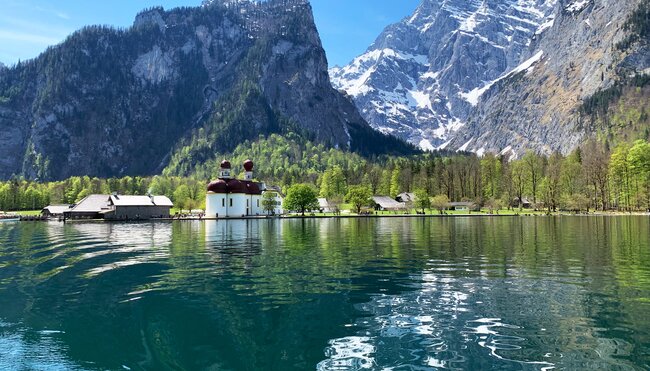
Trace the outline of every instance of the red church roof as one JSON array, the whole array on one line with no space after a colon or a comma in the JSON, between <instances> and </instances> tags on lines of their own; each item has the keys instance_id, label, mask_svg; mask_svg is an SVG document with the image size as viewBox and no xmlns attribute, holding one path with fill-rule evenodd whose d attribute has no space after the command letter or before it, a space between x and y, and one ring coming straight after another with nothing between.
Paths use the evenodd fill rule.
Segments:
<instances>
[{"instance_id":1,"label":"red church roof","mask_svg":"<svg viewBox=\"0 0 650 371\"><path fill-rule=\"evenodd\" d=\"M212 193L233 194L242 194L247 193L247 186L242 182L236 179L230 179L228 180L220 179L210 183L208 186L207 191Z\"/></svg>"}]
</instances>

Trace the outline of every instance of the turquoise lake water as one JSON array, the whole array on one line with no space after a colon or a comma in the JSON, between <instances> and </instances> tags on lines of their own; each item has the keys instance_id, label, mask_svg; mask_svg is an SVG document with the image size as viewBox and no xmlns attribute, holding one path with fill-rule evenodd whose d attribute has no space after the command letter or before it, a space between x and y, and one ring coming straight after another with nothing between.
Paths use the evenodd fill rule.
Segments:
<instances>
[{"instance_id":1,"label":"turquoise lake water","mask_svg":"<svg viewBox=\"0 0 650 371\"><path fill-rule=\"evenodd\" d=\"M106 223L0 223L0 370L430 370L435 369L490 370L650 370L650 217L504 217L500 218L429 218L258 220L116 224Z\"/></svg>"}]
</instances>

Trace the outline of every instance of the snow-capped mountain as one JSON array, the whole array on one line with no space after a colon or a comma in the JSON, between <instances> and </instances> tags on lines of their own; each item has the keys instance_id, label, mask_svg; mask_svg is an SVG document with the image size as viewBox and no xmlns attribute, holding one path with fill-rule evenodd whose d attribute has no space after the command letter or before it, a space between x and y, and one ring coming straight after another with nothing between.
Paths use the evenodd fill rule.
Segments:
<instances>
[{"instance_id":1,"label":"snow-capped mountain","mask_svg":"<svg viewBox=\"0 0 650 371\"><path fill-rule=\"evenodd\" d=\"M465 124L473 108L477 105L481 95L497 81L533 57L528 51L530 42L553 25L556 0L424 0L413 15L386 28L369 49L346 66L330 68L330 75L333 86L349 94L366 120L376 129L405 139L425 149L431 149L443 146L450 140L452 134Z\"/></svg>"}]
</instances>

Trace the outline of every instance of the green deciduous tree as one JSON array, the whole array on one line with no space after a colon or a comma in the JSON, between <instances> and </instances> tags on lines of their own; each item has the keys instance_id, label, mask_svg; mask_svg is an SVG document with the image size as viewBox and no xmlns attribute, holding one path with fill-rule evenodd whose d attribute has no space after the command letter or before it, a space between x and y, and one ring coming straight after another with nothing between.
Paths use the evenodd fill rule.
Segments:
<instances>
[{"instance_id":1,"label":"green deciduous tree","mask_svg":"<svg viewBox=\"0 0 650 371\"><path fill-rule=\"evenodd\" d=\"M332 168L327 170L326 170L321 178L320 197L331 198L345 195L347 186L345 176L340 166L336 166Z\"/></svg>"},{"instance_id":2,"label":"green deciduous tree","mask_svg":"<svg viewBox=\"0 0 650 371\"><path fill-rule=\"evenodd\" d=\"M287 210L298 211L304 216L306 210L313 210L319 207L316 190L310 184L294 184L287 191L287 195L284 201L284 208Z\"/></svg>"},{"instance_id":3,"label":"green deciduous tree","mask_svg":"<svg viewBox=\"0 0 650 371\"><path fill-rule=\"evenodd\" d=\"M527 179L529 183L529 188L531 191L533 199L533 204L537 205L537 200L538 190L539 184L543 176L544 166L543 158L536 153L532 151L528 151L524 156L522 160L525 165L527 173Z\"/></svg>"},{"instance_id":4,"label":"green deciduous tree","mask_svg":"<svg viewBox=\"0 0 650 371\"><path fill-rule=\"evenodd\" d=\"M270 192L266 191L268 192L264 192L262 199L262 207L265 212L269 215L274 212L274 211L276 207L276 195L274 192Z\"/></svg>"},{"instance_id":5,"label":"green deciduous tree","mask_svg":"<svg viewBox=\"0 0 650 371\"><path fill-rule=\"evenodd\" d=\"M431 199L431 203L432 207L440 212L440 214L443 214L444 212L449 206L450 201L447 195L441 194L443 195L439 195L435 196Z\"/></svg>"},{"instance_id":6,"label":"green deciduous tree","mask_svg":"<svg viewBox=\"0 0 650 371\"><path fill-rule=\"evenodd\" d=\"M546 169L546 177L543 178L542 183L544 183L544 201L548 210L551 211L556 211L559 205L562 192L562 169L564 158L560 153L555 152L549 157Z\"/></svg>"},{"instance_id":7,"label":"green deciduous tree","mask_svg":"<svg viewBox=\"0 0 650 371\"><path fill-rule=\"evenodd\" d=\"M523 197L526 189L527 181L527 175L526 166L523 161L519 160L512 163L511 167L511 171L512 181L514 193L518 203L519 208L522 209L523 205Z\"/></svg>"},{"instance_id":8,"label":"green deciduous tree","mask_svg":"<svg viewBox=\"0 0 650 371\"><path fill-rule=\"evenodd\" d=\"M628 160L628 155L630 147L627 143L619 143L613 150L610 156L609 167L609 176L611 180L613 195L612 204L619 210L627 210L630 206L631 195L630 190L630 172Z\"/></svg>"},{"instance_id":9,"label":"green deciduous tree","mask_svg":"<svg viewBox=\"0 0 650 371\"><path fill-rule=\"evenodd\" d=\"M394 169L392 172L390 180L390 197L393 198L397 197L397 196L400 192L400 172L398 169Z\"/></svg>"},{"instance_id":10,"label":"green deciduous tree","mask_svg":"<svg viewBox=\"0 0 650 371\"><path fill-rule=\"evenodd\" d=\"M635 180L635 183L640 184L638 188L640 193L644 193L645 205L646 209L650 209L650 143L642 140L638 140L633 144L628 153L628 159L629 169Z\"/></svg>"},{"instance_id":11,"label":"green deciduous tree","mask_svg":"<svg viewBox=\"0 0 650 371\"><path fill-rule=\"evenodd\" d=\"M431 200L426 190L424 189L416 189L414 193L415 195L415 207L422 210L423 214L424 213L426 209L431 207Z\"/></svg>"},{"instance_id":12,"label":"green deciduous tree","mask_svg":"<svg viewBox=\"0 0 650 371\"><path fill-rule=\"evenodd\" d=\"M482 182L483 196L486 198L491 198L498 197L500 190L501 163L498 158L491 153L486 153L481 160L481 168Z\"/></svg>"},{"instance_id":13,"label":"green deciduous tree","mask_svg":"<svg viewBox=\"0 0 650 371\"><path fill-rule=\"evenodd\" d=\"M370 186L364 185L357 185L355 186L351 186L346 194L345 201L353 205L357 213L361 212L362 207L370 205L372 201L372 191Z\"/></svg>"}]
</instances>

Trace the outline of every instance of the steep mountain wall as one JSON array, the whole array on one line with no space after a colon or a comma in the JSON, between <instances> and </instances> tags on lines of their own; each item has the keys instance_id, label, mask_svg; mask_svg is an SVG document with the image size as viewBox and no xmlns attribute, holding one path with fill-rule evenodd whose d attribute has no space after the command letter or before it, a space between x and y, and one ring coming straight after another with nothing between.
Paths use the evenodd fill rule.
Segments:
<instances>
[{"instance_id":1,"label":"steep mountain wall","mask_svg":"<svg viewBox=\"0 0 650 371\"><path fill-rule=\"evenodd\" d=\"M163 170L172 159L187 166L210 157L217 151L227 151L244 141L274 132L297 131L318 142L367 154L386 152L407 153L413 151L405 144L372 131L349 100L331 87L327 72L327 63L313 19L311 7L305 0L272 0L261 3L242 1L210 1L197 8L179 8L169 11L153 8L139 14L132 27L120 31L106 27L88 27L72 35L62 44L50 48L39 57L0 72L0 180L15 175L41 179L60 179L75 175L111 176L155 174Z\"/></svg>"},{"instance_id":2,"label":"steep mountain wall","mask_svg":"<svg viewBox=\"0 0 650 371\"><path fill-rule=\"evenodd\" d=\"M650 66L648 50L644 43L636 42L622 49L620 44L630 36L630 29L624 26L633 12L638 8L640 1L590 0L562 1L557 5L555 22L531 43L527 56L528 60L519 68L493 83L480 97L480 103L467 126L461 129L447 147L482 153L486 151L509 153L519 157L527 148L548 154L553 151L569 152L577 146L588 136L595 134L598 130L590 118L584 115L583 105L595 94L631 77L647 73Z\"/></svg>"},{"instance_id":3,"label":"steep mountain wall","mask_svg":"<svg viewBox=\"0 0 650 371\"><path fill-rule=\"evenodd\" d=\"M387 27L365 54L355 59L347 66L330 69L333 85L351 95L362 114L375 129L404 138L426 149L437 147L450 139L458 129L466 123L476 101L474 92L518 65L532 39L552 22L555 0L538 1L532 0L424 0L413 15L396 24Z\"/></svg>"},{"instance_id":4,"label":"steep mountain wall","mask_svg":"<svg viewBox=\"0 0 650 371\"><path fill-rule=\"evenodd\" d=\"M329 69L333 84L351 95L362 114L375 128L408 140L426 149L441 149L471 151L481 154L489 151L517 156L530 149L547 154L553 151L569 152L589 137L596 136L605 140L634 139L644 135L648 123L647 102L650 68L649 0L562 0L542 1L490 0L482 1L424 0L413 15L385 29L368 51L346 66Z\"/></svg>"}]
</instances>

